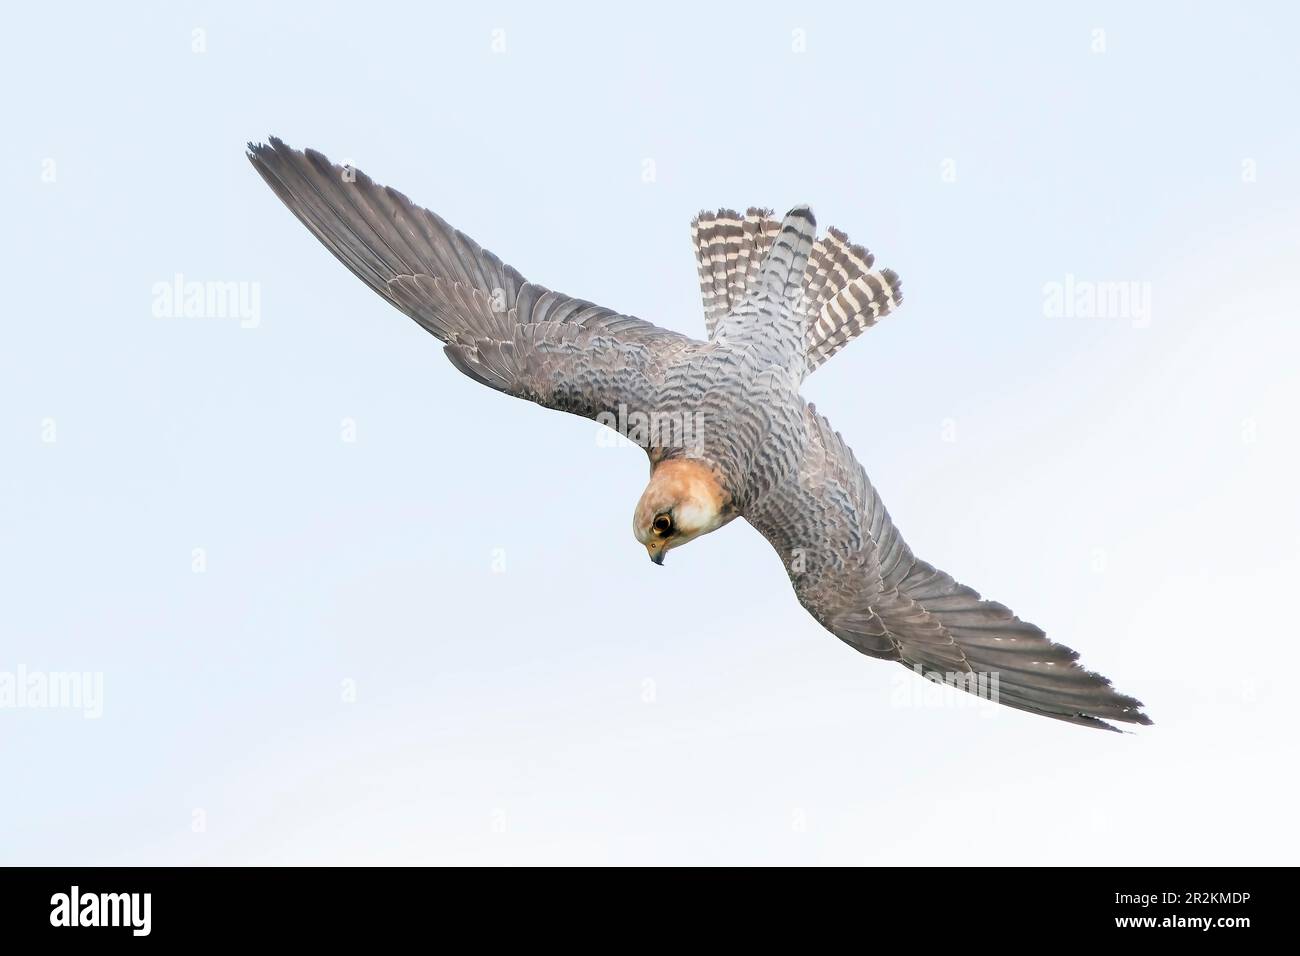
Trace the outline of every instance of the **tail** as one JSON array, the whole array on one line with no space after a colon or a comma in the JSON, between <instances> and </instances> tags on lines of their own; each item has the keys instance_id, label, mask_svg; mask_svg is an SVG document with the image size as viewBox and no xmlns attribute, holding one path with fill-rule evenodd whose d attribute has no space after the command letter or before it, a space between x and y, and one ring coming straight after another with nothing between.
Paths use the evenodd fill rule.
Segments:
<instances>
[{"instance_id":1,"label":"tail","mask_svg":"<svg viewBox=\"0 0 1300 956\"><path fill-rule=\"evenodd\" d=\"M740 302L718 318L712 337L734 344L748 346L770 360L794 369L802 366L806 335L806 321L799 307L804 295L804 277L816 237L816 221L810 209L802 204L790 210L774 233L756 271L746 265L743 274L745 295ZM739 248L750 238L743 233L732 236L732 249L727 251L725 235L721 252L724 273L720 281L717 272L713 272L715 296L720 284L730 290L738 286L742 277ZM766 235L766 230L756 230L753 235Z\"/></svg>"},{"instance_id":2,"label":"tail","mask_svg":"<svg viewBox=\"0 0 1300 956\"><path fill-rule=\"evenodd\" d=\"M771 299L798 301L802 297L804 276L816 237L816 220L810 208L804 204L791 209L787 214L760 271L759 280Z\"/></svg>"},{"instance_id":3,"label":"tail","mask_svg":"<svg viewBox=\"0 0 1300 956\"><path fill-rule=\"evenodd\" d=\"M807 375L815 370L862 332L899 306L902 300L901 284L897 273L889 269L875 270L873 255L863 247L849 242L847 235L833 227L813 247L804 279L805 298L802 310L807 320Z\"/></svg>"},{"instance_id":4,"label":"tail","mask_svg":"<svg viewBox=\"0 0 1300 956\"><path fill-rule=\"evenodd\" d=\"M751 289L757 287L759 269L780 227L780 223L772 217L772 210L750 207L743 216L730 209L700 213L691 223L692 239L695 248L708 337L713 339L718 323L729 313L739 308Z\"/></svg>"},{"instance_id":5,"label":"tail","mask_svg":"<svg viewBox=\"0 0 1300 956\"><path fill-rule=\"evenodd\" d=\"M811 245L802 274L802 294L793 307L803 321L804 374L810 374L860 333L899 306L902 299L898 274L889 269L875 270L873 255L861 246L851 243L843 231L834 228ZM773 217L771 210L751 208L742 216L730 209L700 213L691 224L709 338L716 338L729 315L747 313L746 302L762 289L761 267L785 224Z\"/></svg>"}]
</instances>

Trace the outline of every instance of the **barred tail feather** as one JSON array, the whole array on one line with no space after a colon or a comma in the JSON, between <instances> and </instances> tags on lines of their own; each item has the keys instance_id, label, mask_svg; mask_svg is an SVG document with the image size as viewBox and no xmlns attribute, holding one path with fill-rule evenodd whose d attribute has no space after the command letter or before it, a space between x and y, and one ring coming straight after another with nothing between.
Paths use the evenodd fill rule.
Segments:
<instances>
[{"instance_id":1,"label":"barred tail feather","mask_svg":"<svg viewBox=\"0 0 1300 956\"><path fill-rule=\"evenodd\" d=\"M901 285L897 273L887 269L870 271L854 278L831 296L808 326L807 355L807 374L817 369L859 334L898 307L902 300Z\"/></svg>"},{"instance_id":2,"label":"barred tail feather","mask_svg":"<svg viewBox=\"0 0 1300 956\"><path fill-rule=\"evenodd\" d=\"M865 247L852 243L844 232L833 227L811 245L803 271L801 293L792 307L804 324L805 375L810 374L862 332L901 304L901 286L896 272L874 268L874 257ZM729 209L700 213L691 224L709 338L716 338L719 328L752 320L752 301L763 292L761 274L763 264L784 224L767 209L749 208L743 216ZM727 316L734 316L740 321L729 324Z\"/></svg>"},{"instance_id":3,"label":"barred tail feather","mask_svg":"<svg viewBox=\"0 0 1300 956\"><path fill-rule=\"evenodd\" d=\"M859 334L895 309L901 303L901 285L895 271L874 269L874 256L863 246L851 243L847 235L832 227L816 244L810 257L805 277L805 300L803 309L807 322L807 375L812 372Z\"/></svg>"},{"instance_id":4,"label":"barred tail feather","mask_svg":"<svg viewBox=\"0 0 1300 956\"><path fill-rule=\"evenodd\" d=\"M756 282L760 267L779 229L779 223L771 218L771 210L750 207L743 216L733 210L723 209L713 212L701 212L692 223L692 238L695 249L708 336L712 339L721 320L730 313L738 309Z\"/></svg>"},{"instance_id":5,"label":"barred tail feather","mask_svg":"<svg viewBox=\"0 0 1300 956\"><path fill-rule=\"evenodd\" d=\"M796 206L787 213L761 271L760 282L773 299L793 299L797 305L803 299L803 279L816 237L816 221L808 206Z\"/></svg>"}]
</instances>

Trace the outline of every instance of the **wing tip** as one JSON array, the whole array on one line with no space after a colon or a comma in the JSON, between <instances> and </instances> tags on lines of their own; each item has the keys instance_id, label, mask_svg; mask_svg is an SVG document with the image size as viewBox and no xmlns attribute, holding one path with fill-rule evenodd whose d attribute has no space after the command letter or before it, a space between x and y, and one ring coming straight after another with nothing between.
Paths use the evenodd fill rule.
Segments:
<instances>
[{"instance_id":1,"label":"wing tip","mask_svg":"<svg viewBox=\"0 0 1300 956\"><path fill-rule=\"evenodd\" d=\"M265 142L249 140L246 144L246 150L249 155L265 156L271 154L282 152L295 152L292 148L287 146L282 139L273 134L269 134Z\"/></svg>"}]
</instances>

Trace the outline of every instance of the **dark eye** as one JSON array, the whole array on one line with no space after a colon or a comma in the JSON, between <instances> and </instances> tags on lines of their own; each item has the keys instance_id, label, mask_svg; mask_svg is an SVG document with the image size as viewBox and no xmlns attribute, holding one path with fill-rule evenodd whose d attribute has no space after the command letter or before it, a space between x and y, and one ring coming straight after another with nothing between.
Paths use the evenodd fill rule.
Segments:
<instances>
[{"instance_id":1,"label":"dark eye","mask_svg":"<svg viewBox=\"0 0 1300 956\"><path fill-rule=\"evenodd\" d=\"M653 529L659 536L665 536L671 532L673 528L673 524L671 516L667 514L661 514L656 516L652 524Z\"/></svg>"}]
</instances>

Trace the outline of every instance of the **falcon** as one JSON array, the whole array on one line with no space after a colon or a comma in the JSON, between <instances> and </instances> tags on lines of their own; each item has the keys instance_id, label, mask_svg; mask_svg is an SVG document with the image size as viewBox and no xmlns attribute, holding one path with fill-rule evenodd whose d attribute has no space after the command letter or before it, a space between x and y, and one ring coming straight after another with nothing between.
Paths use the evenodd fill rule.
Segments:
<instances>
[{"instance_id":1,"label":"falcon","mask_svg":"<svg viewBox=\"0 0 1300 956\"><path fill-rule=\"evenodd\" d=\"M313 150L299 151L272 137L268 144L249 144L247 156L268 185L301 222L357 277L441 341L450 364L477 383L534 403L607 423L638 415L653 426L638 430L650 464L650 480L634 510L633 533L655 565L663 565L667 553L742 517L766 539L783 561L798 600L819 624L862 654L903 664L928 678L985 695L1006 706L1089 727L1118 730L1113 723L1150 724L1138 700L1115 692L1107 679L1078 665L1076 652L912 554L846 442L800 393L801 381L901 303L900 278L834 227L819 237L811 209L798 205L779 220L767 210L701 212L691 226L705 316L706 338L692 338L539 285L403 194Z\"/></svg>"}]
</instances>

